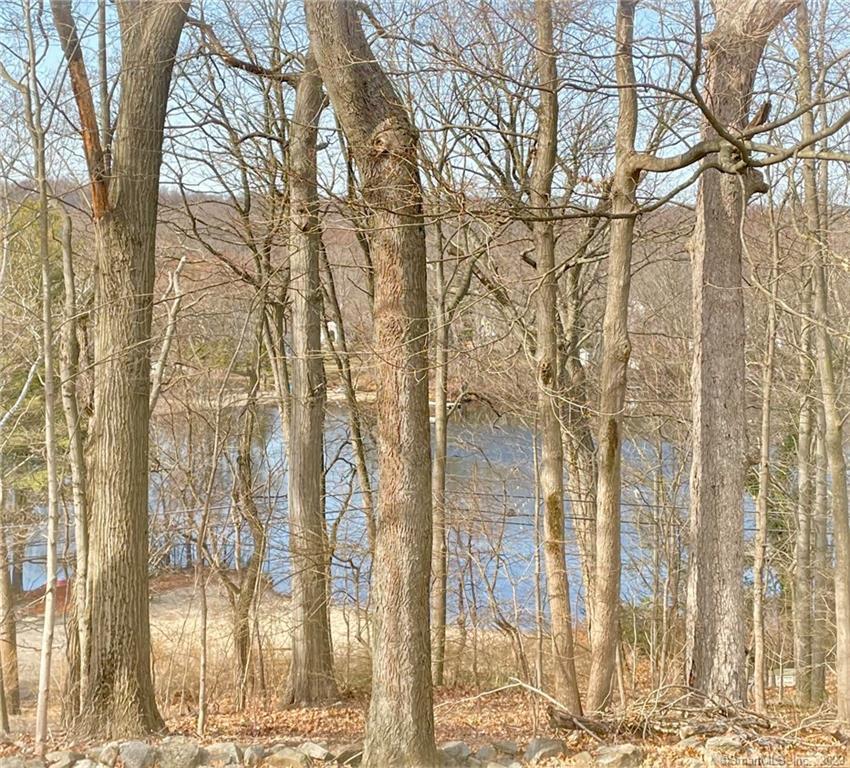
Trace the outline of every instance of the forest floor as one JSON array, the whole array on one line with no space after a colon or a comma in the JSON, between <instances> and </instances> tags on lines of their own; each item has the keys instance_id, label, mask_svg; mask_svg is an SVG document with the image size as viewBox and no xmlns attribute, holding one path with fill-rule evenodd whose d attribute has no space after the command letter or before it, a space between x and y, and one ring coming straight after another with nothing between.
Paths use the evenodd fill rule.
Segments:
<instances>
[{"instance_id":1,"label":"forest floor","mask_svg":"<svg viewBox=\"0 0 850 768\"><path fill-rule=\"evenodd\" d=\"M582 730L565 731L552 726L543 697L512 682L508 669L516 668L506 641L495 633L479 639L476 663L481 670L477 684L459 679L458 669L448 675L450 685L435 692L435 725L438 744L462 740L473 752L496 741L514 741L521 750L536 736L563 740L562 757L543 761L542 765L602 765L598 751L602 744L638 743L646 765L695 767L699 765L850 766L849 738L833 729L831 712L803 710L793 706L793 691L786 691L781 703L775 694L767 724L745 712L715 714L677 711L675 718L651 699L631 706L619 720L607 722L612 731L599 737ZM262 667L246 710L235 711L230 612L226 591L217 579L207 583L210 711L204 743L229 742L244 744L300 743L308 740L326 744L331 750L362 741L368 704L368 661L366 628L360 611L335 607L331 615L338 673L344 685L339 702L323 708L283 708L278 703L286 676L289 629L286 597L266 591L255 628L264 648ZM199 598L191 573L176 573L153 580L151 607L153 651L157 664L156 690L169 733L195 737L196 701L200 619ZM12 740L0 750L0 756L31 748L42 620L33 594L19 621L18 646L23 714L12 718ZM54 690L59 691L64 673L64 622L60 621L54 656L56 662ZM68 746L59 728L53 732L53 746ZM647 724L660 726L652 734L643 730ZM59 694L53 698L58 723ZM708 733L693 733L711 723Z\"/></svg>"}]
</instances>

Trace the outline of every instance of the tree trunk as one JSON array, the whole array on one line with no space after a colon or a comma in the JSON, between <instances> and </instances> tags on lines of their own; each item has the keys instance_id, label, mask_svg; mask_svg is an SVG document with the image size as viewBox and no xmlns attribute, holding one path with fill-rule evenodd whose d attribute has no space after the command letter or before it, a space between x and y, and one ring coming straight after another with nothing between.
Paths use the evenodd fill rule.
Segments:
<instances>
[{"instance_id":1,"label":"tree trunk","mask_svg":"<svg viewBox=\"0 0 850 768\"><path fill-rule=\"evenodd\" d=\"M765 683L767 670L765 652L764 597L770 481L770 427L777 317L776 308L779 252L778 229L771 209L772 240L771 244L772 260L769 278L770 291L765 349L762 372L760 450L756 507L756 531L754 543L753 588L753 615L754 701L756 712L766 714Z\"/></svg>"},{"instance_id":2,"label":"tree trunk","mask_svg":"<svg viewBox=\"0 0 850 768\"><path fill-rule=\"evenodd\" d=\"M837 719L845 724L850 723L850 524L848 516L846 461L843 448L843 420L839 411L837 389L833 366L833 352L829 326L828 291L824 258L828 239L823 224L827 211L820 211L815 162L809 158L803 162L804 208L809 259L813 266L814 311L816 330L817 363L824 414L824 438L832 491L833 536L835 555L834 581L836 637L836 689ZM798 102L812 107L812 75L810 61L810 39L808 11L804 1L798 12L797 22L798 38ZM802 140L812 142L815 133L813 112L810 107L802 116Z\"/></svg>"},{"instance_id":3,"label":"tree trunk","mask_svg":"<svg viewBox=\"0 0 850 768\"><path fill-rule=\"evenodd\" d=\"M417 166L417 135L394 89L376 61L358 19L358 6L339 0L307 0L307 25L322 76L336 113L348 139L362 179L364 201L370 209L370 243L375 275L374 319L376 356L379 488L379 516L372 581L374 607L372 689L364 755L364 766L428 766L436 764L430 672L430 630L428 597L431 545L430 439L428 394L426 261L421 190Z\"/></svg>"},{"instance_id":4,"label":"tree trunk","mask_svg":"<svg viewBox=\"0 0 850 768\"><path fill-rule=\"evenodd\" d=\"M551 220L539 220L532 224L539 285L536 292L537 416L541 442L540 465L540 487L544 512L544 561L549 602L554 673L554 695L572 714L581 714L582 709L576 676L568 575L566 565L563 473L564 463L560 416L562 399L559 351L557 333L557 273L555 269L554 233ZM535 161L531 179L530 204L537 217L545 217L550 211L550 201L557 148L558 84L553 39L552 9L550 0L536 0L537 34L537 66L540 95Z\"/></svg>"},{"instance_id":5,"label":"tree trunk","mask_svg":"<svg viewBox=\"0 0 850 768\"><path fill-rule=\"evenodd\" d=\"M628 366L631 348L628 332L628 310L634 228L635 192L639 171L633 161L637 121L637 100L632 54L635 0L619 0L616 27L616 65L619 105L619 114L615 148L617 163L611 191L611 211L618 216L612 219L602 346L598 444L598 468L596 542L596 569L591 634L591 665L587 701L589 710L601 710L611 703L619 640L620 578L621 565L620 538L621 454L623 416L626 395Z\"/></svg>"},{"instance_id":6,"label":"tree trunk","mask_svg":"<svg viewBox=\"0 0 850 768\"><path fill-rule=\"evenodd\" d=\"M811 647L811 703L821 703L826 697L826 656L831 644L829 637L830 614L827 596L829 585L830 560L828 555L827 520L828 516L827 507L827 461L824 437L825 431L824 418L822 405L814 404L818 427L815 454L815 486L812 530L813 538L813 547L812 560L814 601L812 613Z\"/></svg>"},{"instance_id":7,"label":"tree trunk","mask_svg":"<svg viewBox=\"0 0 850 768\"><path fill-rule=\"evenodd\" d=\"M189 2L117 2L122 50L120 97L111 172L107 178L85 69L68 0L52 0L54 18L70 71L80 113L92 187L97 266L94 368L94 412L91 429L89 578L90 626L110 629L91 633L90 680L78 728L106 738L144 734L163 725L155 702L151 676L148 577L148 470L151 318L155 260L155 240L163 130L174 59Z\"/></svg>"},{"instance_id":8,"label":"tree trunk","mask_svg":"<svg viewBox=\"0 0 850 768\"><path fill-rule=\"evenodd\" d=\"M748 194L765 190L757 173L739 172L732 159L736 151L730 144L716 156L728 173L712 167L701 174L697 198L697 216L692 242L694 338L691 497L691 543L687 603L685 674L687 684L699 691L741 702L746 698L746 671L744 663L743 534L743 501L746 445L745 398L745 332L741 265L742 257L741 225ZM747 124L753 81L769 34L796 3L789 0L771 4L758 0L726 0L716 2L716 26L706 40L708 51L704 97L712 119L703 121L703 138L717 138L717 126L736 132Z\"/></svg>"},{"instance_id":9,"label":"tree trunk","mask_svg":"<svg viewBox=\"0 0 850 768\"><path fill-rule=\"evenodd\" d=\"M801 308L800 363L800 411L798 421L797 460L797 496L794 550L793 593L792 613L794 629L795 685L796 696L800 704L808 704L811 699L812 678L814 673L813 660L814 651L812 634L813 626L812 558L812 482L811 471L812 453L813 408L810 389L812 384L811 323L807 318L811 313L811 270L803 270L804 285Z\"/></svg>"},{"instance_id":10,"label":"tree trunk","mask_svg":"<svg viewBox=\"0 0 850 768\"><path fill-rule=\"evenodd\" d=\"M56 611L55 606L57 566L57 536L59 520L59 489L56 429L56 381L50 250L49 195L46 162L45 132L42 109L42 93L36 69L36 50L33 18L28 5L25 10L24 21L29 59L26 82L21 91L24 107L24 120L31 140L38 197L37 217L41 286L41 357L43 369L44 427L44 449L47 491L46 555L42 637L40 649L35 734L35 748L38 755L43 756L47 748L50 693Z\"/></svg>"},{"instance_id":11,"label":"tree trunk","mask_svg":"<svg viewBox=\"0 0 850 768\"><path fill-rule=\"evenodd\" d=\"M350 364L349 351L341 310L336 290L334 277L327 259L325 251L320 242L320 262L325 275L324 293L326 300L325 306L329 311L332 319L336 325L336 339L332 340L329 333L328 340L342 382L346 403L355 467L362 497L363 513L366 523L370 555L374 556L375 522L372 483L366 456L366 445L362 420Z\"/></svg>"},{"instance_id":12,"label":"tree trunk","mask_svg":"<svg viewBox=\"0 0 850 768\"><path fill-rule=\"evenodd\" d=\"M312 55L308 54L297 86L289 149L290 169L290 252L293 298L292 330L293 348L289 478L290 549L292 568L292 659L284 702L305 707L336 698L328 600L329 595L323 489L324 464L323 449L325 381L321 342L322 306L319 276L319 236L316 149L319 116L324 102L321 80Z\"/></svg>"},{"instance_id":13,"label":"tree trunk","mask_svg":"<svg viewBox=\"0 0 850 768\"><path fill-rule=\"evenodd\" d=\"M581 359L580 340L582 331L579 289L582 266L576 265L567 271L563 315L564 349L564 383L565 399L562 434L567 468L567 488L581 562L587 628L592 629L593 584L595 576L596 519L597 509L596 497L598 476L590 415L591 411L585 368Z\"/></svg>"},{"instance_id":14,"label":"tree trunk","mask_svg":"<svg viewBox=\"0 0 850 768\"><path fill-rule=\"evenodd\" d=\"M251 539L250 553L246 565L242 568L239 548L235 553L235 567L238 573L238 581L231 578L223 569L219 574L227 590L231 605L236 666L235 686L237 711L243 711L247 704L248 692L252 685L251 666L251 610L255 603L266 554L267 542L266 529L254 499L254 473L252 455L254 431L256 420L257 393L259 381L255 362L249 373L249 390L246 404L242 413L242 432L237 452L233 493L234 504L243 520L247 524ZM257 358L262 340L258 338Z\"/></svg>"},{"instance_id":15,"label":"tree trunk","mask_svg":"<svg viewBox=\"0 0 850 768\"><path fill-rule=\"evenodd\" d=\"M69 681L68 690L71 721L79 715L89 678L90 634L87 593L88 553L88 520L83 425L78 404L77 381L79 362L79 345L77 337L77 315L76 292L72 247L72 220L65 212L62 238L64 293L64 317L62 327L60 364L62 400L68 438L74 518L75 565L73 579L73 628L77 632L72 655L69 659Z\"/></svg>"},{"instance_id":16,"label":"tree trunk","mask_svg":"<svg viewBox=\"0 0 850 768\"><path fill-rule=\"evenodd\" d=\"M822 263L818 262L814 268L815 317L818 323L816 335L818 355L818 365L825 419L825 432L824 439L832 491L831 500L835 565L834 572L836 638L836 689L837 718L845 724L850 723L850 525L848 521L848 509L846 463L843 451L842 419L838 410L838 402L833 366L830 332L826 324L829 320L825 271Z\"/></svg>"},{"instance_id":17,"label":"tree trunk","mask_svg":"<svg viewBox=\"0 0 850 768\"><path fill-rule=\"evenodd\" d=\"M437 267L439 296L434 318L435 333L434 390L434 457L431 480L433 512L432 573L431 602L432 644L432 681L435 686L442 686L444 681L446 639L447 589L447 540L446 517L446 467L448 412L447 404L449 321L446 307L442 252L438 256Z\"/></svg>"},{"instance_id":18,"label":"tree trunk","mask_svg":"<svg viewBox=\"0 0 850 768\"><path fill-rule=\"evenodd\" d=\"M20 714L20 693L18 668L16 591L11 579L9 549L6 533L4 529L0 535L0 662L3 668L3 676L8 712L12 714ZM16 515L16 502L14 488L8 492L9 504L8 514L5 505L5 499L0 496L0 504L3 508L3 515L0 521L7 523L14 520Z\"/></svg>"}]
</instances>

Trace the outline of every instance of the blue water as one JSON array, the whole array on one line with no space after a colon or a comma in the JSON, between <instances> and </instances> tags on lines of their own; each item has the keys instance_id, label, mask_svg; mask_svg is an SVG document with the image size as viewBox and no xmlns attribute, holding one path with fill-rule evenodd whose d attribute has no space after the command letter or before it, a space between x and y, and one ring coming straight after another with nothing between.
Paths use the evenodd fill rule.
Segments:
<instances>
[{"instance_id":1,"label":"blue water","mask_svg":"<svg viewBox=\"0 0 850 768\"><path fill-rule=\"evenodd\" d=\"M447 470L447 498L450 614L456 613L461 599L467 606L474 601L481 618L495 618L495 605L514 623L530 623L535 611L535 515L533 434L525 425L514 421L461 417L450 422ZM211 427L187 427L179 434L159 428L154 433L158 466L170 468L151 473L151 557L154 565L186 566L194 545L186 535L198 528L205 506L209 517L208 545L218 562L230 567L249 558L252 543L244 523L240 525L231 492L239 425L232 418L221 433L222 449L214 466ZM648 553L660 507L684 526L687 500L687 472L682 470L682 458L673 447L665 444L660 452L649 444L627 443L624 450L622 552L623 569L622 598L636 604L650 597L652 586L645 578ZM362 496L356 478L345 414L341 409L329 410L325 439L326 473L326 523L335 544L331 571L334 602L365 603L370 565ZM285 453L276 412L269 407L259 417L252 457L254 465L254 497L270 536L264 569L273 588L285 594L289 589L289 559L287 543L287 486ZM583 615L582 585L570 501L566 498L566 544L571 593L576 615ZM32 589L44 584L44 532L36 531L30 539L24 571L25 588ZM663 465L666 488L663 500L655 499L652 479L659 463ZM70 530L60 538L60 552L71 559L74 541ZM369 444L369 462L374 468L374 447Z\"/></svg>"}]
</instances>

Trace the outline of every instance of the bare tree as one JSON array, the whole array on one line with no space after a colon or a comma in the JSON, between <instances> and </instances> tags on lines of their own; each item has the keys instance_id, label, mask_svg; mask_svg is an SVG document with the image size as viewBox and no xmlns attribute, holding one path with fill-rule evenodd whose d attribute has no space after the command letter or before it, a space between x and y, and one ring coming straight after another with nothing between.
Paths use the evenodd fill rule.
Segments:
<instances>
[{"instance_id":1,"label":"bare tree","mask_svg":"<svg viewBox=\"0 0 850 768\"><path fill-rule=\"evenodd\" d=\"M698 691L742 701L746 696L743 621L743 501L746 446L744 403L745 391L745 334L741 266L742 256L741 223L749 195L765 189L759 176L745 168L739 173L708 167L699 179L696 222L692 240L694 340L691 500L691 542L687 605L686 682ZM734 134L747 126L754 77L769 35L796 3L789 0L779 2L718 0L715 4L715 26L708 39L702 137L724 139L718 160L741 151Z\"/></svg>"},{"instance_id":2,"label":"bare tree","mask_svg":"<svg viewBox=\"0 0 850 768\"><path fill-rule=\"evenodd\" d=\"M628 311L635 218L635 191L641 168L634 160L638 110L632 54L634 30L635 0L620 0L617 11L615 63L620 107L615 147L616 167L610 193L612 213L616 215L610 226L610 251L603 335L598 453L599 474L597 492L596 553L591 633L592 658L588 692L588 709L602 709L611 698L619 637L620 583L620 519L622 422L625 404L627 368L631 349L628 333Z\"/></svg>"},{"instance_id":3,"label":"bare tree","mask_svg":"<svg viewBox=\"0 0 850 768\"><path fill-rule=\"evenodd\" d=\"M553 223L545 215L549 209L557 147L558 83L553 38L552 9L550 0L536 0L538 74L540 101L538 112L537 146L530 184L530 203L540 219L533 224L534 246L539 281L536 306L537 398L538 429L541 437L540 466L539 476L544 512L544 557L551 623L555 695L572 713L581 714L581 701L576 677L568 576L565 562L564 475L560 417L561 399L559 388L562 382L557 333L557 279Z\"/></svg>"},{"instance_id":4,"label":"bare tree","mask_svg":"<svg viewBox=\"0 0 850 768\"><path fill-rule=\"evenodd\" d=\"M52 0L53 19L67 62L78 110L91 184L97 263L95 340L94 411L91 428L89 580L87 592L90 625L111 627L110 631L92 633L87 687L83 692L79 729L109 736L148 732L163 725L152 693L148 593L148 469L150 370L150 340L158 187L165 116L174 59L189 2L116 3L122 46L119 104L110 164L101 143L82 49L68 0Z\"/></svg>"},{"instance_id":5,"label":"bare tree","mask_svg":"<svg viewBox=\"0 0 850 768\"><path fill-rule=\"evenodd\" d=\"M318 203L316 162L318 122L324 101L321 81L313 56L308 52L296 89L296 99L290 138L290 263L293 297L293 350L290 437L289 495L290 545L292 568L292 660L285 701L307 706L334 698L338 694L334 677L329 614L329 594L323 490L325 377L321 345L322 301L319 273L320 230L317 213Z\"/></svg>"},{"instance_id":6,"label":"bare tree","mask_svg":"<svg viewBox=\"0 0 850 768\"><path fill-rule=\"evenodd\" d=\"M430 439L428 399L426 264L421 189L417 166L417 135L390 81L376 62L357 16L362 7L342 1L307 0L306 6L309 35L331 103L348 138L361 178L364 202L371 210L369 225L370 247L375 277L374 312L378 388L377 393L379 493L376 545L372 582L374 606L372 695L368 720L364 765L426 766L436 762L430 672L430 639L428 597L431 544Z\"/></svg>"}]
</instances>

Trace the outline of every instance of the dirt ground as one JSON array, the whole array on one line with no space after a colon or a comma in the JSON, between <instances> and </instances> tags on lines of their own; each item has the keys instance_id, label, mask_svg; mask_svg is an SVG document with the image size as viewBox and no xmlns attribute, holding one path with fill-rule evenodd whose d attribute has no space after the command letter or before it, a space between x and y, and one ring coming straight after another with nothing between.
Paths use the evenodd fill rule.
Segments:
<instances>
[{"instance_id":1,"label":"dirt ground","mask_svg":"<svg viewBox=\"0 0 850 768\"><path fill-rule=\"evenodd\" d=\"M257 743L319 741L331 748L362 740L368 703L368 676L367 629L361 613L336 606L332 612L332 629L337 665L343 685L340 701L322 708L284 708L278 703L286 677L289 636L287 598L269 591L262 596L254 631L262 639L264 692L255 688L249 707L244 712L235 712L230 609L225 590L216 578L207 583L210 707L205 742L226 741ZM478 688L456 684L435 693L435 724L438 743L462 739L474 749L496 740L510 740L524 746L534 735L555 736L565 740L567 757L547 765L581 764L601 743L599 739L581 731L560 732L550 726L545 703L538 695L512 686L507 673L499 674L499 652L504 663L506 648L496 649L495 637L485 639L479 663L490 675ZM830 711L800 711L791 704L773 701L770 728L756 730L731 724L730 732L743 740L739 754L707 757L703 739L682 740L682 730L645 737L631 732L603 737L602 743L639 742L646 752L645 765L674 766L720 765L850 765L846 747L850 738L833 730ZM200 627L200 598L191 573L175 573L153 580L151 606L152 641L157 671L156 688L169 732L194 736ZM10 742L0 750L4 754L30 748L42 623L34 594L21 611L18 640L23 714L12 718L13 733ZM55 691L60 691L64 670L64 621L60 620L55 643ZM67 740L59 726L51 732L54 746L67 746ZM54 722L59 723L59 695L54 697ZM785 702L794 700L786 693Z\"/></svg>"}]
</instances>

